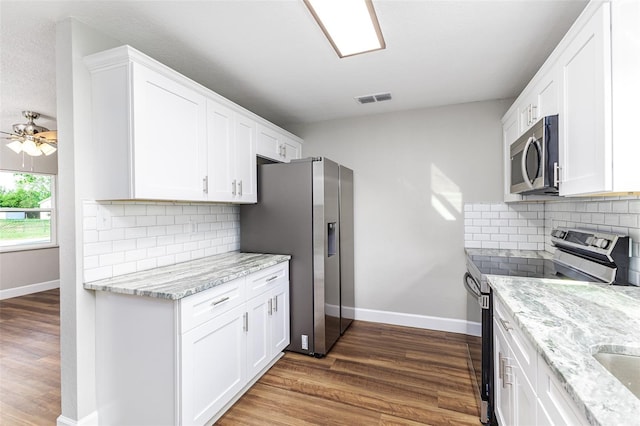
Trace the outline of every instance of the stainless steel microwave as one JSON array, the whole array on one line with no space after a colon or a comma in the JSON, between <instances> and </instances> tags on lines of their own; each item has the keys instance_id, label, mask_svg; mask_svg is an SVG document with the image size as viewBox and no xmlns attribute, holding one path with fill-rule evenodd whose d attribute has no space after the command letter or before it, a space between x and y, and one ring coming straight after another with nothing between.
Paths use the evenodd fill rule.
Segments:
<instances>
[{"instance_id":1,"label":"stainless steel microwave","mask_svg":"<svg viewBox=\"0 0 640 426\"><path fill-rule=\"evenodd\" d=\"M511 179L510 192L516 194L558 195L558 115L543 117L527 131L515 142L510 147L510 175Z\"/></svg>"}]
</instances>

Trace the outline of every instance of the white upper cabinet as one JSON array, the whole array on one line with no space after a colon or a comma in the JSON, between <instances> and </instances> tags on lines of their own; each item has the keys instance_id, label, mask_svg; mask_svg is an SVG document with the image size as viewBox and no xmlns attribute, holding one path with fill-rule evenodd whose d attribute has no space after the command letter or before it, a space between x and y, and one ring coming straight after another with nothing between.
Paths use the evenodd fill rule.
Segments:
<instances>
[{"instance_id":1,"label":"white upper cabinet","mask_svg":"<svg viewBox=\"0 0 640 426\"><path fill-rule=\"evenodd\" d=\"M563 90L561 94L562 114L564 120L560 120L560 161L561 167L560 195L584 195L597 193L640 192L640 174L638 170L640 151L635 123L640 115L638 104L640 92L640 2L633 0L621 0L602 4L588 19L583 21L560 59Z\"/></svg>"},{"instance_id":2,"label":"white upper cabinet","mask_svg":"<svg viewBox=\"0 0 640 426\"><path fill-rule=\"evenodd\" d=\"M585 25L581 28L560 59L563 89L562 98L562 119L559 124L561 137L561 149L559 153L561 168L561 181L560 190L562 195L579 194L594 192L604 192L612 190L612 172L611 95L611 64L610 15L609 4L603 4Z\"/></svg>"},{"instance_id":3,"label":"white upper cabinet","mask_svg":"<svg viewBox=\"0 0 640 426\"><path fill-rule=\"evenodd\" d=\"M93 116L92 140L93 166L95 173L95 192L98 199L202 199L202 181L206 157L206 102L204 96L151 69L135 62L120 61L113 66L95 73L92 80Z\"/></svg>"},{"instance_id":4,"label":"white upper cabinet","mask_svg":"<svg viewBox=\"0 0 640 426\"><path fill-rule=\"evenodd\" d=\"M299 157L301 144L284 131L132 48L127 45L85 57L92 79L92 140L87 142L93 155L90 167L96 173L90 194L97 200L163 200L253 203L257 202L256 161L258 139L258 122L263 128L269 127L278 138L273 153L281 153L280 162Z\"/></svg>"},{"instance_id":5,"label":"white upper cabinet","mask_svg":"<svg viewBox=\"0 0 640 426\"><path fill-rule=\"evenodd\" d=\"M542 117L559 114L559 131L560 195L566 196L595 194L640 192L640 175L637 171L640 146L637 142L635 123L640 112L637 102L640 96L640 6L638 0L618 0L609 2L590 2L586 8L536 75L503 118L503 134L513 135L511 127L513 113L518 117L518 137ZM509 178L509 160L505 158L505 179ZM505 201L513 201L512 196L506 192Z\"/></svg>"},{"instance_id":6,"label":"white upper cabinet","mask_svg":"<svg viewBox=\"0 0 640 426\"><path fill-rule=\"evenodd\" d=\"M211 201L252 203L257 201L256 164L256 122L212 100L207 100L207 120L208 152L207 156L208 172L206 178L206 198Z\"/></svg>"},{"instance_id":7,"label":"white upper cabinet","mask_svg":"<svg viewBox=\"0 0 640 426\"><path fill-rule=\"evenodd\" d=\"M257 202L257 183L256 152L257 126L255 121L236 112L235 121L235 134L236 138L235 149L235 154L236 200L240 202L254 203Z\"/></svg>"},{"instance_id":8,"label":"white upper cabinet","mask_svg":"<svg viewBox=\"0 0 640 426\"><path fill-rule=\"evenodd\" d=\"M257 155L279 162L290 162L291 160L301 158L302 143L288 136L283 132L279 132L269 127L259 124L258 128L257 151Z\"/></svg>"}]
</instances>

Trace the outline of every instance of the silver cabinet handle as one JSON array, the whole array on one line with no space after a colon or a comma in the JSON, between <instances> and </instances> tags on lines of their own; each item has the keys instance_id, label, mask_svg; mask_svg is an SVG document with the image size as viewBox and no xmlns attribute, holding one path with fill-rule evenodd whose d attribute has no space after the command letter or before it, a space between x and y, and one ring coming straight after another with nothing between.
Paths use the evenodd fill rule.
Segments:
<instances>
[{"instance_id":1,"label":"silver cabinet handle","mask_svg":"<svg viewBox=\"0 0 640 426\"><path fill-rule=\"evenodd\" d=\"M274 312L277 312L278 310L278 300L277 296L273 298L273 308Z\"/></svg>"},{"instance_id":2,"label":"silver cabinet handle","mask_svg":"<svg viewBox=\"0 0 640 426\"><path fill-rule=\"evenodd\" d=\"M236 194L236 189L237 185L236 184L236 180L233 180L232 183L232 195L235 196Z\"/></svg>"},{"instance_id":3,"label":"silver cabinet handle","mask_svg":"<svg viewBox=\"0 0 640 426\"><path fill-rule=\"evenodd\" d=\"M283 157L286 157L287 151L287 146L285 145L283 145Z\"/></svg>"},{"instance_id":4,"label":"silver cabinet handle","mask_svg":"<svg viewBox=\"0 0 640 426\"><path fill-rule=\"evenodd\" d=\"M499 320L501 324L506 331L512 330L514 328L509 325L509 321L503 320L505 319L500 318Z\"/></svg>"},{"instance_id":5,"label":"silver cabinet handle","mask_svg":"<svg viewBox=\"0 0 640 426\"><path fill-rule=\"evenodd\" d=\"M513 375L511 369L512 371L512 366L507 364L505 361L504 369L503 388L507 385L511 386L514 383L510 380ZM509 371L506 370L509 369Z\"/></svg>"},{"instance_id":6,"label":"silver cabinet handle","mask_svg":"<svg viewBox=\"0 0 640 426\"><path fill-rule=\"evenodd\" d=\"M239 180L238 183L238 195L241 196L242 196L242 180Z\"/></svg>"},{"instance_id":7,"label":"silver cabinet handle","mask_svg":"<svg viewBox=\"0 0 640 426\"><path fill-rule=\"evenodd\" d=\"M276 279L277 279L277 275L275 275L271 277L266 280L267 283L272 281Z\"/></svg>"},{"instance_id":8,"label":"silver cabinet handle","mask_svg":"<svg viewBox=\"0 0 640 426\"><path fill-rule=\"evenodd\" d=\"M535 105L531 105L531 124L534 124L537 119L537 106Z\"/></svg>"},{"instance_id":9,"label":"silver cabinet handle","mask_svg":"<svg viewBox=\"0 0 640 426\"><path fill-rule=\"evenodd\" d=\"M268 302L268 311L269 315L272 315L273 307L273 299L269 299Z\"/></svg>"},{"instance_id":10,"label":"silver cabinet handle","mask_svg":"<svg viewBox=\"0 0 640 426\"><path fill-rule=\"evenodd\" d=\"M207 194L208 192L208 176L205 176L203 179L203 193Z\"/></svg>"},{"instance_id":11,"label":"silver cabinet handle","mask_svg":"<svg viewBox=\"0 0 640 426\"><path fill-rule=\"evenodd\" d=\"M559 187L560 171L560 167L558 163L556 162L554 162L554 167L553 172L554 170L554 176L553 180L554 184L555 187Z\"/></svg>"},{"instance_id":12,"label":"silver cabinet handle","mask_svg":"<svg viewBox=\"0 0 640 426\"><path fill-rule=\"evenodd\" d=\"M243 315L243 331L248 332L248 312L245 312Z\"/></svg>"},{"instance_id":13,"label":"silver cabinet handle","mask_svg":"<svg viewBox=\"0 0 640 426\"><path fill-rule=\"evenodd\" d=\"M503 378L503 372L504 362L501 351L500 353L499 351L498 362L499 362L498 371L498 377L501 381Z\"/></svg>"},{"instance_id":14,"label":"silver cabinet handle","mask_svg":"<svg viewBox=\"0 0 640 426\"><path fill-rule=\"evenodd\" d=\"M213 302L212 303L211 305L214 306L218 305L229 300L231 298L227 296Z\"/></svg>"}]
</instances>

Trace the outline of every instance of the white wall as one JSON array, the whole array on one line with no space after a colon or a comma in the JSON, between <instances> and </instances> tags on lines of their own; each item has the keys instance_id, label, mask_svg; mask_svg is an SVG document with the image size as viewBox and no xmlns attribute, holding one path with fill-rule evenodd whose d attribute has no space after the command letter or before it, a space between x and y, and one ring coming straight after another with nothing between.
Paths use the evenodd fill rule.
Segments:
<instances>
[{"instance_id":1,"label":"white wall","mask_svg":"<svg viewBox=\"0 0 640 426\"><path fill-rule=\"evenodd\" d=\"M509 101L490 101L315 123L302 126L291 126L291 130L305 140L304 156L324 156L354 169L355 204L355 273L356 309L460 320L465 320L467 297L462 284L462 277L465 270L463 239L463 202L498 201L502 199L501 117L509 105Z\"/></svg>"},{"instance_id":2,"label":"white wall","mask_svg":"<svg viewBox=\"0 0 640 426\"><path fill-rule=\"evenodd\" d=\"M95 382L95 299L92 291L83 290L82 233L82 203L91 181L97 178L86 165L91 152L91 84L90 75L81 59L86 55L121 45L118 41L105 36L73 19L68 19L58 23L56 30L56 56L58 135L60 141L58 153L59 184L59 228L61 306L61 381L62 413L58 420L58 425L85 424L97 424Z\"/></svg>"},{"instance_id":3,"label":"white wall","mask_svg":"<svg viewBox=\"0 0 640 426\"><path fill-rule=\"evenodd\" d=\"M0 253L0 299L22 295L58 287L59 283L59 249L56 247L43 249L18 251Z\"/></svg>"}]
</instances>

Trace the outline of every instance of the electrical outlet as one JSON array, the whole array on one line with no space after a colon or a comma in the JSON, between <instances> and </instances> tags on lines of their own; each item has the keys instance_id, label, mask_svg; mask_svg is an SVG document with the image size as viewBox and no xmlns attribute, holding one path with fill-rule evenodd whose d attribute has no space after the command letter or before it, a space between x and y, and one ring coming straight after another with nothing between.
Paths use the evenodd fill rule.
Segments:
<instances>
[{"instance_id":1,"label":"electrical outlet","mask_svg":"<svg viewBox=\"0 0 640 426\"><path fill-rule=\"evenodd\" d=\"M309 335L301 335L301 345L303 350L307 350L309 349L308 336Z\"/></svg>"}]
</instances>

